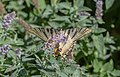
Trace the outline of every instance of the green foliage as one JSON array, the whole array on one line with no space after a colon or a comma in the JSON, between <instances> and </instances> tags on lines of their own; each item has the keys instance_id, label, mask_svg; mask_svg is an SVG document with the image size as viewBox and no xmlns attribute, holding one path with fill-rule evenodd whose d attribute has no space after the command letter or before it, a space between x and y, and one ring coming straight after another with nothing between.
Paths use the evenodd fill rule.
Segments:
<instances>
[{"instance_id":1,"label":"green foliage","mask_svg":"<svg viewBox=\"0 0 120 77\"><path fill-rule=\"evenodd\" d=\"M115 0L106 0L105 2L106 6L106 10L107 10L113 5L114 1Z\"/></svg>"},{"instance_id":2,"label":"green foliage","mask_svg":"<svg viewBox=\"0 0 120 77\"><path fill-rule=\"evenodd\" d=\"M10 49L8 53L4 54L4 55L0 53L0 77L119 77L120 75L120 63L119 59L117 59L118 54L116 55L115 53L119 53L120 38L117 34L112 34L111 28L116 30L116 28L112 28L111 25L115 25L115 27L120 28L116 25L120 25L118 21L116 19L120 20L120 12L119 15L116 11L118 6L119 8L120 6L120 5L117 4L116 0L106 0L104 1L105 5L105 9L103 9L105 16L104 14L103 20L97 20L94 15L94 11L95 5L93 8L93 3L96 1L88 0L10 0L12 1L6 0L2 0L0 1L4 4L5 10L5 11L4 15L8 13L9 12L16 11L17 16L22 18L33 27L51 27L55 29L57 29L61 28L65 29L73 27L73 28L86 27L86 26L91 28L92 29L92 33L88 37L78 41L77 44L74 49L74 53L75 59L71 62L64 61L61 57L54 57L50 54L47 53L47 51L42 51L43 41L35 36L27 33L21 25L20 25L15 21L12 22L12 23L6 31L2 27L3 17L1 14L0 19L0 47L4 45L4 44L8 44L10 45ZM16 51L17 47L22 49L21 53L21 57L18 57L15 51ZM80 12L85 12L90 15L80 15ZM114 16L113 18L109 19L110 15ZM115 12L112 14L108 11ZM86 3L90 3L89 5ZM117 2L120 3L120 1ZM113 21L110 20L113 19Z\"/></svg>"}]
</instances>

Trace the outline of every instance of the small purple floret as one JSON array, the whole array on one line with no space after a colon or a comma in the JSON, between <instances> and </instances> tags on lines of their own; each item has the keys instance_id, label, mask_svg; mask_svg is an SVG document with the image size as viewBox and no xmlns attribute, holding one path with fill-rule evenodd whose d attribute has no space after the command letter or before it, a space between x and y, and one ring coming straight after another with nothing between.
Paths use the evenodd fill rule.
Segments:
<instances>
[{"instance_id":1,"label":"small purple floret","mask_svg":"<svg viewBox=\"0 0 120 77\"><path fill-rule=\"evenodd\" d=\"M60 33L58 33L50 38L49 39L45 44L44 49L53 48L53 49L58 45L60 44L58 43L62 43L66 42L67 39L64 34Z\"/></svg>"},{"instance_id":2,"label":"small purple floret","mask_svg":"<svg viewBox=\"0 0 120 77\"><path fill-rule=\"evenodd\" d=\"M4 16L4 19L2 25L3 28L6 29L8 28L12 21L15 17L16 16L15 12L10 12L12 13L8 13L8 14Z\"/></svg>"},{"instance_id":3,"label":"small purple floret","mask_svg":"<svg viewBox=\"0 0 120 77\"><path fill-rule=\"evenodd\" d=\"M19 57L21 57L21 53L22 49L18 48L15 50L16 52L17 57L21 58Z\"/></svg>"},{"instance_id":4,"label":"small purple floret","mask_svg":"<svg viewBox=\"0 0 120 77\"><path fill-rule=\"evenodd\" d=\"M1 48L0 46L0 51L2 54L6 54L10 49L10 45L7 44L3 45Z\"/></svg>"}]
</instances>

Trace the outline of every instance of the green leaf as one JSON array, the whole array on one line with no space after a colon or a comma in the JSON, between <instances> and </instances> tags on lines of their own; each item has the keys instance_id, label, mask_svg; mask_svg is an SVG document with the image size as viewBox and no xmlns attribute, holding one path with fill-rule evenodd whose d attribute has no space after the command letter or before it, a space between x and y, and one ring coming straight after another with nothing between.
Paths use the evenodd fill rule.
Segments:
<instances>
[{"instance_id":1,"label":"green leaf","mask_svg":"<svg viewBox=\"0 0 120 77\"><path fill-rule=\"evenodd\" d=\"M41 65L42 62L38 55L34 54L36 58L36 60L35 61L39 64Z\"/></svg>"},{"instance_id":2,"label":"green leaf","mask_svg":"<svg viewBox=\"0 0 120 77\"><path fill-rule=\"evenodd\" d=\"M98 34L106 31L106 29L102 28L97 28L93 30L93 32Z\"/></svg>"},{"instance_id":3,"label":"green leaf","mask_svg":"<svg viewBox=\"0 0 120 77\"><path fill-rule=\"evenodd\" d=\"M58 62L55 57L51 56L50 57L49 62L53 64L53 63L57 64L56 63L58 64Z\"/></svg>"},{"instance_id":4,"label":"green leaf","mask_svg":"<svg viewBox=\"0 0 120 77\"><path fill-rule=\"evenodd\" d=\"M97 19L97 22L100 24L104 24L105 23L102 18L101 19Z\"/></svg>"},{"instance_id":5,"label":"green leaf","mask_svg":"<svg viewBox=\"0 0 120 77\"><path fill-rule=\"evenodd\" d=\"M29 0L25 0L25 1L27 5L27 7L30 7L31 1Z\"/></svg>"},{"instance_id":6,"label":"green leaf","mask_svg":"<svg viewBox=\"0 0 120 77\"><path fill-rule=\"evenodd\" d=\"M87 19L89 17L87 16L80 16L80 18L79 22L83 22L85 23ZM84 21L85 21L85 22L84 22Z\"/></svg>"},{"instance_id":7,"label":"green leaf","mask_svg":"<svg viewBox=\"0 0 120 77\"><path fill-rule=\"evenodd\" d=\"M46 5L45 0L38 0L40 7L42 10L45 9Z\"/></svg>"},{"instance_id":8,"label":"green leaf","mask_svg":"<svg viewBox=\"0 0 120 77\"><path fill-rule=\"evenodd\" d=\"M15 61L16 57L16 53L15 52L10 50L7 55L7 57L11 57L14 58Z\"/></svg>"},{"instance_id":9,"label":"green leaf","mask_svg":"<svg viewBox=\"0 0 120 77\"><path fill-rule=\"evenodd\" d=\"M19 40L15 41L15 44L18 45L24 45L23 39L17 39ZM11 43L12 43L12 42L11 41ZM14 43L14 42L13 41L13 43Z\"/></svg>"},{"instance_id":10,"label":"green leaf","mask_svg":"<svg viewBox=\"0 0 120 77\"><path fill-rule=\"evenodd\" d=\"M114 76L120 76L120 70L115 70L110 73Z\"/></svg>"},{"instance_id":11,"label":"green leaf","mask_svg":"<svg viewBox=\"0 0 120 77\"><path fill-rule=\"evenodd\" d=\"M16 70L13 72L12 73L10 77L17 77L18 75L18 70Z\"/></svg>"},{"instance_id":12,"label":"green leaf","mask_svg":"<svg viewBox=\"0 0 120 77\"><path fill-rule=\"evenodd\" d=\"M74 2L74 6L78 8L84 5L84 0L73 0Z\"/></svg>"},{"instance_id":13,"label":"green leaf","mask_svg":"<svg viewBox=\"0 0 120 77\"><path fill-rule=\"evenodd\" d=\"M102 67L102 62L99 62L96 58L93 62L94 72L99 72L101 67Z\"/></svg>"},{"instance_id":14,"label":"green leaf","mask_svg":"<svg viewBox=\"0 0 120 77\"><path fill-rule=\"evenodd\" d=\"M22 61L25 62L33 60L36 60L33 58L22 58Z\"/></svg>"},{"instance_id":15,"label":"green leaf","mask_svg":"<svg viewBox=\"0 0 120 77\"><path fill-rule=\"evenodd\" d=\"M13 9L14 11L23 9L24 8L26 7L23 5L22 6L20 5L15 1L11 1L8 3L10 4L5 7L8 9ZM18 7L19 6L21 7Z\"/></svg>"},{"instance_id":16,"label":"green leaf","mask_svg":"<svg viewBox=\"0 0 120 77\"><path fill-rule=\"evenodd\" d=\"M50 0L51 2L52 7L53 6L57 4L58 0Z\"/></svg>"},{"instance_id":17,"label":"green leaf","mask_svg":"<svg viewBox=\"0 0 120 77\"><path fill-rule=\"evenodd\" d=\"M42 18L48 18L50 14L51 15L53 12L53 11L51 7L52 6L47 5L46 9L45 10L42 15Z\"/></svg>"},{"instance_id":18,"label":"green leaf","mask_svg":"<svg viewBox=\"0 0 120 77\"><path fill-rule=\"evenodd\" d=\"M115 40L114 42L112 35L111 37L108 31L106 34L106 37L104 39L105 43L114 44L115 44Z\"/></svg>"},{"instance_id":19,"label":"green leaf","mask_svg":"<svg viewBox=\"0 0 120 77\"><path fill-rule=\"evenodd\" d=\"M22 69L19 69L18 76L21 77L27 77L27 72L24 68L20 68Z\"/></svg>"},{"instance_id":20,"label":"green leaf","mask_svg":"<svg viewBox=\"0 0 120 77\"><path fill-rule=\"evenodd\" d=\"M62 10L59 10L60 12L66 15L70 12L69 11L64 9L60 9Z\"/></svg>"},{"instance_id":21,"label":"green leaf","mask_svg":"<svg viewBox=\"0 0 120 77\"><path fill-rule=\"evenodd\" d=\"M75 68L73 67L64 67L64 72L68 75L72 74L75 70Z\"/></svg>"},{"instance_id":22,"label":"green leaf","mask_svg":"<svg viewBox=\"0 0 120 77\"><path fill-rule=\"evenodd\" d=\"M91 11L93 10L87 7L83 6L84 7L81 7L77 10L82 11Z\"/></svg>"},{"instance_id":23,"label":"green leaf","mask_svg":"<svg viewBox=\"0 0 120 77\"><path fill-rule=\"evenodd\" d=\"M40 75L33 75L30 77L43 77Z\"/></svg>"},{"instance_id":24,"label":"green leaf","mask_svg":"<svg viewBox=\"0 0 120 77\"><path fill-rule=\"evenodd\" d=\"M34 45L30 46L28 46L26 52L36 51L34 50L36 50L36 46Z\"/></svg>"},{"instance_id":25,"label":"green leaf","mask_svg":"<svg viewBox=\"0 0 120 77\"><path fill-rule=\"evenodd\" d=\"M100 73L101 74L97 77L108 77L104 75L106 75L106 72L104 72Z\"/></svg>"},{"instance_id":26,"label":"green leaf","mask_svg":"<svg viewBox=\"0 0 120 77\"><path fill-rule=\"evenodd\" d=\"M65 73L60 71L56 71L57 74L61 77L68 77Z\"/></svg>"},{"instance_id":27,"label":"green leaf","mask_svg":"<svg viewBox=\"0 0 120 77\"><path fill-rule=\"evenodd\" d=\"M110 8L111 8L112 4L113 6L114 0L105 0L106 11L107 10Z\"/></svg>"},{"instance_id":28,"label":"green leaf","mask_svg":"<svg viewBox=\"0 0 120 77\"><path fill-rule=\"evenodd\" d=\"M46 71L41 69L40 72L43 72L45 75L45 77L54 77L51 75L52 74ZM43 76L44 76L44 75L43 74Z\"/></svg>"},{"instance_id":29,"label":"green leaf","mask_svg":"<svg viewBox=\"0 0 120 77\"><path fill-rule=\"evenodd\" d=\"M53 21L63 21L69 23L70 23L69 16L55 16L55 20L54 18Z\"/></svg>"},{"instance_id":30,"label":"green leaf","mask_svg":"<svg viewBox=\"0 0 120 77\"><path fill-rule=\"evenodd\" d=\"M56 29L61 25L56 22L48 22L48 24L52 27Z\"/></svg>"},{"instance_id":31,"label":"green leaf","mask_svg":"<svg viewBox=\"0 0 120 77\"><path fill-rule=\"evenodd\" d=\"M67 2L62 2L58 4L57 7L59 9L70 9L71 7L71 3Z\"/></svg>"},{"instance_id":32,"label":"green leaf","mask_svg":"<svg viewBox=\"0 0 120 77\"><path fill-rule=\"evenodd\" d=\"M80 70L77 69L73 74L72 77L81 77Z\"/></svg>"},{"instance_id":33,"label":"green leaf","mask_svg":"<svg viewBox=\"0 0 120 77\"><path fill-rule=\"evenodd\" d=\"M11 66L11 67L6 69L5 72L6 73L11 72L19 67L20 66Z\"/></svg>"},{"instance_id":34,"label":"green leaf","mask_svg":"<svg viewBox=\"0 0 120 77\"><path fill-rule=\"evenodd\" d=\"M113 69L112 63L111 65L108 61L108 63L106 63L102 66L101 71L102 72L112 71Z\"/></svg>"},{"instance_id":35,"label":"green leaf","mask_svg":"<svg viewBox=\"0 0 120 77\"><path fill-rule=\"evenodd\" d=\"M94 45L99 52L101 56L102 53L103 55L104 46L105 48L104 44L103 35L97 35L99 36L92 35Z\"/></svg>"},{"instance_id":36,"label":"green leaf","mask_svg":"<svg viewBox=\"0 0 120 77\"><path fill-rule=\"evenodd\" d=\"M16 14L20 15L21 17L25 17L24 18L28 16L28 13L26 13L21 11Z\"/></svg>"}]
</instances>

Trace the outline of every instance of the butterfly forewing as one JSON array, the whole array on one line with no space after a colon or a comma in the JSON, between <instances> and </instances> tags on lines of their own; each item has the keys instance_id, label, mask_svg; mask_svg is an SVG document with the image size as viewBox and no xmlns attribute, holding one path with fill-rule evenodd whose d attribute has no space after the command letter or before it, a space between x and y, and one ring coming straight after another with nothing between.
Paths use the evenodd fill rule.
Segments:
<instances>
[{"instance_id":1,"label":"butterfly forewing","mask_svg":"<svg viewBox=\"0 0 120 77\"><path fill-rule=\"evenodd\" d=\"M91 29L87 28L82 28L78 29L76 33L72 39L74 40L78 40L86 35L91 32Z\"/></svg>"},{"instance_id":2,"label":"butterfly forewing","mask_svg":"<svg viewBox=\"0 0 120 77\"><path fill-rule=\"evenodd\" d=\"M43 40L46 41L48 41L49 38L56 34L57 34L58 31L54 29L44 28L46 29L42 28L31 28L30 27L29 32L37 36Z\"/></svg>"}]
</instances>

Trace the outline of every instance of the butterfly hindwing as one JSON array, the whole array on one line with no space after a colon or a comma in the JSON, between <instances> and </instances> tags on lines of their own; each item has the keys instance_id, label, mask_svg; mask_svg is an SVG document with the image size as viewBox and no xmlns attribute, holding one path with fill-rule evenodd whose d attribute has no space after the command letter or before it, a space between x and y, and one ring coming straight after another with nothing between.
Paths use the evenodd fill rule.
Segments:
<instances>
[{"instance_id":1,"label":"butterfly hindwing","mask_svg":"<svg viewBox=\"0 0 120 77\"><path fill-rule=\"evenodd\" d=\"M86 35L87 34L91 32L91 29L87 28L78 28L80 29L75 28L73 29L71 29L63 30L64 35L67 37L67 42L63 44L60 44L60 47L62 47L62 49L60 53L62 55L66 53L72 46L74 43L74 41L76 41L80 39Z\"/></svg>"}]
</instances>

